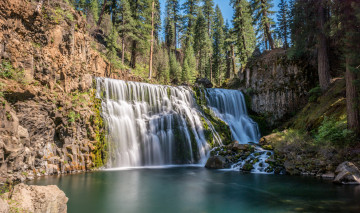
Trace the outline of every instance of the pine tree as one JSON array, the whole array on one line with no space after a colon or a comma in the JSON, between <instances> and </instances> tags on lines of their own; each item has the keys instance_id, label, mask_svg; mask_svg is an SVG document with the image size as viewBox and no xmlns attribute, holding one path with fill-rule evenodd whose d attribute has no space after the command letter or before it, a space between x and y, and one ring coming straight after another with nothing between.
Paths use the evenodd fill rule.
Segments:
<instances>
[{"instance_id":1,"label":"pine tree","mask_svg":"<svg viewBox=\"0 0 360 213\"><path fill-rule=\"evenodd\" d=\"M168 36L173 38L173 41L172 46L174 46L175 51L177 47L177 42L178 30L180 19L180 5L179 0L166 0L166 9L167 25L172 25L172 31L173 35L168 35ZM169 27L171 26L167 26L167 28Z\"/></svg>"},{"instance_id":2,"label":"pine tree","mask_svg":"<svg viewBox=\"0 0 360 213\"><path fill-rule=\"evenodd\" d=\"M346 88L347 120L348 128L352 130L359 136L360 134L360 74L360 44L359 40L360 36L360 6L357 0L350 0L346 1L336 0L334 2L336 9L334 13L337 17L336 23L336 27L340 26L338 34L339 45L345 57L344 63L346 72L345 71Z\"/></svg>"},{"instance_id":3,"label":"pine tree","mask_svg":"<svg viewBox=\"0 0 360 213\"><path fill-rule=\"evenodd\" d=\"M212 77L215 79L213 80L219 84L220 84L220 75L223 69L222 63L225 56L224 49L224 43L225 39L224 32L224 20L220 9L218 5L217 5L215 9L213 36L213 65L213 73Z\"/></svg>"},{"instance_id":4,"label":"pine tree","mask_svg":"<svg viewBox=\"0 0 360 213\"><path fill-rule=\"evenodd\" d=\"M265 43L266 49L267 47L267 42L269 42L270 49L274 49L275 47L273 39L271 34L271 26L273 23L273 21L270 16L274 13L274 12L270 10L272 6L271 3L272 0L252 0L252 5L251 3L252 10L254 14L254 18L255 22L258 26L258 32L263 32L263 36Z\"/></svg>"},{"instance_id":5,"label":"pine tree","mask_svg":"<svg viewBox=\"0 0 360 213\"><path fill-rule=\"evenodd\" d=\"M186 48L184 58L184 60L182 72L182 81L185 83L190 83L194 82L198 74L196 68L196 61L193 48L192 45L188 45Z\"/></svg>"},{"instance_id":6,"label":"pine tree","mask_svg":"<svg viewBox=\"0 0 360 213\"><path fill-rule=\"evenodd\" d=\"M165 45L164 43L162 46L161 44L157 52L157 53L154 58L155 62L154 61L156 72L156 79L160 82L165 83L163 84L168 84L170 80L169 77L170 76L169 71L170 67L169 66L169 54Z\"/></svg>"},{"instance_id":7,"label":"pine tree","mask_svg":"<svg viewBox=\"0 0 360 213\"><path fill-rule=\"evenodd\" d=\"M278 33L280 38L283 42L283 48L286 49L289 47L288 40L290 34L289 27L289 6L286 0L280 0L280 2L278 6L279 7L279 11L277 15L278 23Z\"/></svg>"},{"instance_id":8,"label":"pine tree","mask_svg":"<svg viewBox=\"0 0 360 213\"><path fill-rule=\"evenodd\" d=\"M207 29L209 37L211 36L211 26L213 21L214 11L214 4L213 0L203 0L203 4L202 9L207 25Z\"/></svg>"},{"instance_id":9,"label":"pine tree","mask_svg":"<svg viewBox=\"0 0 360 213\"><path fill-rule=\"evenodd\" d=\"M245 0L231 0L231 3L234 9L233 23L234 27L234 32L236 35L236 44L240 57L240 61L242 65L246 64L248 59L254 51L256 44L256 38L254 29L252 25L253 21L250 11L250 7L249 3Z\"/></svg>"},{"instance_id":10,"label":"pine tree","mask_svg":"<svg viewBox=\"0 0 360 213\"><path fill-rule=\"evenodd\" d=\"M151 27L151 4L149 0L132 0L134 1L129 1L130 5L131 12L134 23L133 31L132 34L133 34L131 48L131 55L130 66L135 69L137 64L137 59L139 52L144 53L148 49L149 45L149 38Z\"/></svg>"},{"instance_id":11,"label":"pine tree","mask_svg":"<svg viewBox=\"0 0 360 213\"><path fill-rule=\"evenodd\" d=\"M330 70L328 54L328 31L327 27L329 24L328 16L326 12L327 2L326 0L304 0L300 1L295 1L291 8L291 38L293 45L290 51L290 57L302 58L304 60L312 61L317 59L317 64L313 64L318 67L319 85L324 92L330 85Z\"/></svg>"},{"instance_id":12,"label":"pine tree","mask_svg":"<svg viewBox=\"0 0 360 213\"><path fill-rule=\"evenodd\" d=\"M177 61L176 56L174 52L170 52L170 61L169 59L171 81L172 83L177 84L181 81L182 69L180 63Z\"/></svg>"},{"instance_id":13,"label":"pine tree","mask_svg":"<svg viewBox=\"0 0 360 213\"><path fill-rule=\"evenodd\" d=\"M229 23L230 22L226 21L224 29L224 34L225 38L224 45L225 57L225 61L226 69L225 78L231 78L232 76L232 71L231 73L232 67L231 48L235 40L231 29L229 27Z\"/></svg>"},{"instance_id":14,"label":"pine tree","mask_svg":"<svg viewBox=\"0 0 360 213\"><path fill-rule=\"evenodd\" d=\"M198 70L200 74L200 77L205 77L206 74L209 78L209 67L210 57L209 57L212 51L212 44L208 34L207 25L205 18L202 12L200 10L197 19L195 28L194 43L194 50L197 58L198 64Z\"/></svg>"},{"instance_id":15,"label":"pine tree","mask_svg":"<svg viewBox=\"0 0 360 213\"><path fill-rule=\"evenodd\" d=\"M121 35L122 53L121 59L123 65L125 62L125 47L126 49L125 43L128 38L133 40L133 36L132 32L134 31L135 23L134 23L130 8L129 0L120 0L119 6L120 14L119 34Z\"/></svg>"},{"instance_id":16,"label":"pine tree","mask_svg":"<svg viewBox=\"0 0 360 213\"><path fill-rule=\"evenodd\" d=\"M182 30L184 37L186 47L187 45L191 45L188 43L191 41L193 41L194 32L194 28L196 20L196 17L199 9L199 5L198 5L200 0L186 0L182 6L183 14L184 14L182 18Z\"/></svg>"}]
</instances>

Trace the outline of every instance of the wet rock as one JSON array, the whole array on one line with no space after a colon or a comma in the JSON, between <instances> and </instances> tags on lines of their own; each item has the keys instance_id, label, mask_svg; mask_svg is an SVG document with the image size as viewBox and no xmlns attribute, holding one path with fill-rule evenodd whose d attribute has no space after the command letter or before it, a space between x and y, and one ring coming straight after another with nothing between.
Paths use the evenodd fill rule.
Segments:
<instances>
[{"instance_id":1,"label":"wet rock","mask_svg":"<svg viewBox=\"0 0 360 213\"><path fill-rule=\"evenodd\" d=\"M339 184L360 184L360 172L358 168L351 162L344 162L338 166L335 172L336 177L335 178L333 182Z\"/></svg>"},{"instance_id":2,"label":"wet rock","mask_svg":"<svg viewBox=\"0 0 360 213\"><path fill-rule=\"evenodd\" d=\"M211 169L220 169L229 168L230 166L230 164L228 163L226 158L222 156L213 156L209 158L205 166L206 168Z\"/></svg>"},{"instance_id":3,"label":"wet rock","mask_svg":"<svg viewBox=\"0 0 360 213\"><path fill-rule=\"evenodd\" d=\"M54 185L46 186L30 186L23 184L19 184L14 187L14 191L9 199L13 202L10 203L16 204L16 208L22 210L22 212L28 212L41 213L45 212L58 213L67 213L67 205L68 199L63 191L61 191L58 187Z\"/></svg>"},{"instance_id":4,"label":"wet rock","mask_svg":"<svg viewBox=\"0 0 360 213\"><path fill-rule=\"evenodd\" d=\"M205 78L199 78L196 80L196 84L204 86L206 88L212 88L213 86L213 85L209 79Z\"/></svg>"},{"instance_id":5,"label":"wet rock","mask_svg":"<svg viewBox=\"0 0 360 213\"><path fill-rule=\"evenodd\" d=\"M321 178L326 179L334 179L335 178L335 174L332 172L328 172L326 173L321 175Z\"/></svg>"}]
</instances>

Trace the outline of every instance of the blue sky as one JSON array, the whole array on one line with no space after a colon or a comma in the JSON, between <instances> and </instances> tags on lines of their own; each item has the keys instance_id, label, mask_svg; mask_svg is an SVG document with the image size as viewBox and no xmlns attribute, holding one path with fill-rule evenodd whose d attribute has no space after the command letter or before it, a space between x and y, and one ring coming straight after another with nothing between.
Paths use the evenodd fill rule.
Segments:
<instances>
[{"instance_id":1,"label":"blue sky","mask_svg":"<svg viewBox=\"0 0 360 213\"><path fill-rule=\"evenodd\" d=\"M215 5L219 5L219 6L222 11L224 18L225 21L228 20L230 25L231 23L229 22L231 22L233 14L233 9L230 5L230 0L214 0ZM160 2L162 10L162 17L164 17L165 8L165 4L166 0L160 0ZM278 9L278 5L280 0L273 0L273 4L274 6L273 11L277 11ZM186 0L180 0L181 4L182 3Z\"/></svg>"}]
</instances>

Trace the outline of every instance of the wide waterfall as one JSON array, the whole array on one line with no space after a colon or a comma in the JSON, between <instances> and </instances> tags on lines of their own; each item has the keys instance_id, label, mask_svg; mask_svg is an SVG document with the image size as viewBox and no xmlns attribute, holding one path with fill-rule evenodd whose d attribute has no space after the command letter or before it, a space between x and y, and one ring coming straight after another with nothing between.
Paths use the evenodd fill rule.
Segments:
<instances>
[{"instance_id":1,"label":"wide waterfall","mask_svg":"<svg viewBox=\"0 0 360 213\"><path fill-rule=\"evenodd\" d=\"M102 113L108 128L109 155L108 164L109 168L122 167L153 166L157 165L186 164L205 163L209 152L209 147L204 135L202 121L191 90L185 87L175 87L133 82L103 78L97 78L97 96L102 99Z\"/></svg>"},{"instance_id":2,"label":"wide waterfall","mask_svg":"<svg viewBox=\"0 0 360 213\"><path fill-rule=\"evenodd\" d=\"M219 118L226 122L229 126L231 130L234 141L235 140L242 144L246 144L250 142L257 143L261 137L259 129L258 124L249 117L247 112L245 100L243 95L241 91L236 90L216 89L207 89L207 103Z\"/></svg>"}]
</instances>

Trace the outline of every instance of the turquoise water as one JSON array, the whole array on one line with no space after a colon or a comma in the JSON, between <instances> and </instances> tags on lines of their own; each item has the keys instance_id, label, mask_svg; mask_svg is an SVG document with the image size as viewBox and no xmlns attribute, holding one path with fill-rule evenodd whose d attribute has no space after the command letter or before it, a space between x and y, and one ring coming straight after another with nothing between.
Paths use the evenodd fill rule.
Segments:
<instances>
[{"instance_id":1,"label":"turquoise water","mask_svg":"<svg viewBox=\"0 0 360 213\"><path fill-rule=\"evenodd\" d=\"M335 185L330 182L308 177L300 177L276 175L246 174L234 171L223 171L207 170L203 168L189 167L179 167L163 169L140 169L116 171L103 171L81 174L42 178L31 182L28 184L45 185L53 184L64 190L69 199L68 206L68 213L95 213L99 212L110 213L141 213L145 212L168 213L184 212L189 213L209 213L222 212L226 213L239 212L360 212L360 186L341 186Z\"/></svg>"}]
</instances>

